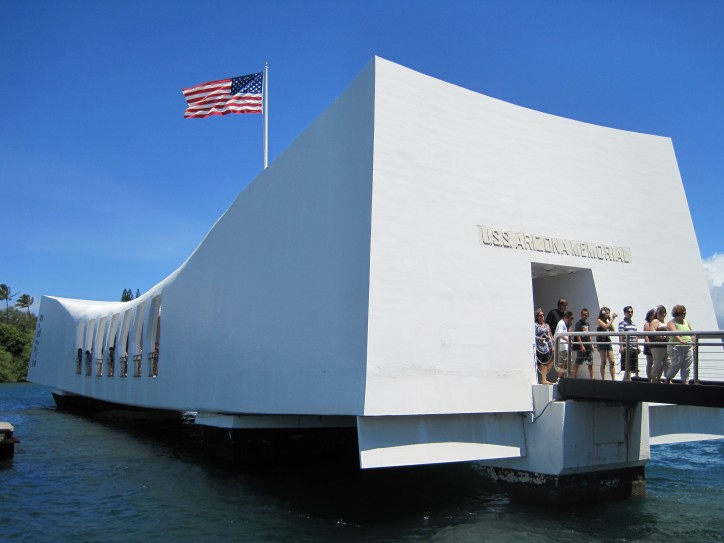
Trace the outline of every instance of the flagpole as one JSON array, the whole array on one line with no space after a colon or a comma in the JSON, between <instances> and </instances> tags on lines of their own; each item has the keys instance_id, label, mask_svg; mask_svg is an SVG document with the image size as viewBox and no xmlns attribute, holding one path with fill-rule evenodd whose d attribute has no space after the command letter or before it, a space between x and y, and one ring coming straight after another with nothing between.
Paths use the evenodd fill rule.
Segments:
<instances>
[{"instance_id":1,"label":"flagpole","mask_svg":"<svg viewBox=\"0 0 724 543\"><path fill-rule=\"evenodd\" d=\"M268 165L268 108L269 110L268 101L268 62L265 62L264 79L263 109L263 120L264 124L263 129L263 153L264 169L266 169Z\"/></svg>"}]
</instances>

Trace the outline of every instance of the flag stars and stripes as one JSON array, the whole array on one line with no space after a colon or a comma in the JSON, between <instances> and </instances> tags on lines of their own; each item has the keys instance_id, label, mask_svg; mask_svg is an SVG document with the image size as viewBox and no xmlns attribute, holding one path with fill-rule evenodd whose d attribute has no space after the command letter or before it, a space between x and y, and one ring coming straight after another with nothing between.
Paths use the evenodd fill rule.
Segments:
<instances>
[{"instance_id":1,"label":"flag stars and stripes","mask_svg":"<svg viewBox=\"0 0 724 543\"><path fill-rule=\"evenodd\" d=\"M260 72L243 76L204 83L200 85L182 90L188 105L184 115L185 118L203 118L214 115L240 114L251 113L262 113L262 88L264 73Z\"/></svg>"},{"instance_id":2,"label":"flag stars and stripes","mask_svg":"<svg viewBox=\"0 0 724 543\"><path fill-rule=\"evenodd\" d=\"M259 73L238 77L232 78L231 93L233 95L243 92L253 94L261 94L262 92L263 73Z\"/></svg>"}]
</instances>

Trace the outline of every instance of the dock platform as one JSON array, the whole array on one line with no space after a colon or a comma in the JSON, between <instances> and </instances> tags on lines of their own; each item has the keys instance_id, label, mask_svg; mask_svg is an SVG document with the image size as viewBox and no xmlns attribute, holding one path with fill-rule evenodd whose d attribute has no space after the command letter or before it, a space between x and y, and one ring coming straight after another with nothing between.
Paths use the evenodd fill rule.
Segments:
<instances>
[{"instance_id":1,"label":"dock platform","mask_svg":"<svg viewBox=\"0 0 724 543\"><path fill-rule=\"evenodd\" d=\"M0 459L9 458L13 457L15 443L19 442L19 440L13 436L14 428L9 422L0 422Z\"/></svg>"}]
</instances>

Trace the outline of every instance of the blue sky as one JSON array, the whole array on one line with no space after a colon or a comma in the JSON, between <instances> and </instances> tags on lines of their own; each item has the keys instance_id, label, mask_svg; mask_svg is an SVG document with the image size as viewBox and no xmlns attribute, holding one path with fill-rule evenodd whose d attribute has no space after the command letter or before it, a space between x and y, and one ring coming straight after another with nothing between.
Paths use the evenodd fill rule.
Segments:
<instances>
[{"instance_id":1,"label":"blue sky","mask_svg":"<svg viewBox=\"0 0 724 543\"><path fill-rule=\"evenodd\" d=\"M597 124L672 138L719 316L724 314L724 35L724 1L445 1L268 1L253 3L215 1L0 1L0 175L4 247L0 261L0 281L39 300L42 294L116 301L124 288L146 290L178 268L236 196L262 169L262 116L234 115L199 120L182 118L185 105L180 89L210 80L261 71L266 60L270 67L270 162L281 153L344 89L374 54L483 94L540 111Z\"/></svg>"}]
</instances>

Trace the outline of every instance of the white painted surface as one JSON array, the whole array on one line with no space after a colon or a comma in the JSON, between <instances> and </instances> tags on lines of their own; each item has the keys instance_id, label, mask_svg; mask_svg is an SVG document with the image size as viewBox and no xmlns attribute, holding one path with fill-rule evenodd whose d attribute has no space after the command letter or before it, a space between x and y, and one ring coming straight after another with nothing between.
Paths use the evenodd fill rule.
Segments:
<instances>
[{"instance_id":1,"label":"white painted surface","mask_svg":"<svg viewBox=\"0 0 724 543\"><path fill-rule=\"evenodd\" d=\"M525 438L523 430L523 417L519 414L477 414L359 417L357 423L361 468L369 468L462 461L468 461L525 456Z\"/></svg>"},{"instance_id":2,"label":"white painted surface","mask_svg":"<svg viewBox=\"0 0 724 543\"><path fill-rule=\"evenodd\" d=\"M535 417L525 421L524 426L527 453L524 457L483 461L485 465L553 475L560 475L614 469L645 464L650 457L648 433L648 412L641 404L628 408L616 402L554 401L555 387L534 385Z\"/></svg>"},{"instance_id":3,"label":"white painted surface","mask_svg":"<svg viewBox=\"0 0 724 543\"><path fill-rule=\"evenodd\" d=\"M559 297L567 297L575 315L586 305L593 321L601 304L621 314L623 305L634 305L639 328L646 308L683 302L696 329L716 329L716 320L670 139L595 126L522 108L445 83L378 58L369 64L336 102L243 191L181 268L138 299L128 303L83 301L43 297L29 379L66 391L130 405L233 414L359 416L364 461L370 465L446 461L523 454L505 438L505 425L486 428L491 417L531 412L536 391L533 357L533 309L539 305L547 312ZM592 434L591 421L601 419L612 425L622 414L553 403L541 418L525 427L534 456L526 463L546 472L577 469L589 462L641 461L640 451L622 451L619 436ZM630 249L631 262L623 263L541 251L513 249L483 243L480 226ZM75 374L77 346L106 358L114 337L119 358L128 332L129 377L112 376ZM455 435L426 442L407 432L409 417L464 419L472 416L464 432L481 430L483 437L467 440ZM586 431L586 451L572 451L560 428ZM148 370L160 313L159 376ZM133 355L142 355L142 375L133 378ZM652 213L661 218L655 236L651 236Z\"/></svg>"},{"instance_id":4,"label":"white painted surface","mask_svg":"<svg viewBox=\"0 0 724 543\"><path fill-rule=\"evenodd\" d=\"M575 314L588 305L594 320L600 305L608 305L620 314L623 305L635 305L639 324L645 309L659 303L684 303L705 329L717 326L670 140L585 124L525 109L459 88L378 59L375 119L375 147L371 250L369 341L365 414L515 411L529 409L529 385L533 383L531 337L533 310L531 264L581 269L581 273L538 280L539 301L547 313L559 297L567 297ZM476 224L631 248L633 262L626 264L487 246L479 242ZM660 240L650 235L651 208L665 218ZM672 282L673 277L687 277L686 281ZM676 247L676 255L665 248Z\"/></svg>"},{"instance_id":5,"label":"white painted surface","mask_svg":"<svg viewBox=\"0 0 724 543\"><path fill-rule=\"evenodd\" d=\"M357 415L363 412L365 380L374 91L374 65L370 65L335 103L265 171L244 190L181 268L172 276L133 303L108 305L44 298L41 307L43 335L29 374L32 380L76 393L128 404L196 411L202 410L240 413ZM120 334L130 331L129 358L140 352L139 319L143 318L144 369L140 378L89 378L75 375L75 319L87 319L98 313L105 316L114 310L124 316ZM158 378L148 376L148 360L153 322L150 300L161 294L161 334ZM84 309L68 315L57 305Z\"/></svg>"},{"instance_id":6,"label":"white painted surface","mask_svg":"<svg viewBox=\"0 0 724 543\"><path fill-rule=\"evenodd\" d=\"M716 439L724 439L724 409L710 408L694 406L685 406L651 403L649 407L650 429L650 441L652 445Z\"/></svg>"}]
</instances>

